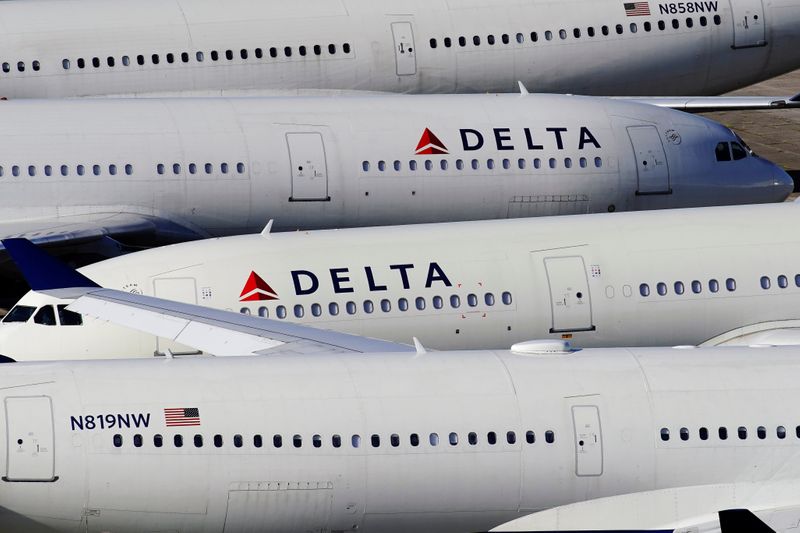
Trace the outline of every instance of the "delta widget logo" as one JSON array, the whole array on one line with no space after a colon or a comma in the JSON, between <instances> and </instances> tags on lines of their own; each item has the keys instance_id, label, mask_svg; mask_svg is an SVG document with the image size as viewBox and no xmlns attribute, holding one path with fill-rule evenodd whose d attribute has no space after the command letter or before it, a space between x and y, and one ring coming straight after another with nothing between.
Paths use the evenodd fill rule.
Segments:
<instances>
[{"instance_id":1,"label":"delta widget logo","mask_svg":"<svg viewBox=\"0 0 800 533\"><path fill-rule=\"evenodd\" d=\"M240 302L255 301L261 301L278 300L279 297L274 289L257 274L252 270L244 286L240 295Z\"/></svg>"},{"instance_id":2,"label":"delta widget logo","mask_svg":"<svg viewBox=\"0 0 800 533\"><path fill-rule=\"evenodd\" d=\"M415 152L416 155L447 155L449 153L443 142L432 132L426 127L420 139Z\"/></svg>"}]
</instances>

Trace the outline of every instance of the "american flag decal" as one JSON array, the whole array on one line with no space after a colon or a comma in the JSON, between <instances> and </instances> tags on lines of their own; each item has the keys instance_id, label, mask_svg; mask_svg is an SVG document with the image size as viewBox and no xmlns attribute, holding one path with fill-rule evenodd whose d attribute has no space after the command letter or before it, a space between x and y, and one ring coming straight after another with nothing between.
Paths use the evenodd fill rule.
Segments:
<instances>
[{"instance_id":1,"label":"american flag decal","mask_svg":"<svg viewBox=\"0 0 800 533\"><path fill-rule=\"evenodd\" d=\"M649 6L649 2L634 2L630 3L624 3L624 8L627 16L650 16L651 14Z\"/></svg>"},{"instance_id":2,"label":"american flag decal","mask_svg":"<svg viewBox=\"0 0 800 533\"><path fill-rule=\"evenodd\" d=\"M198 408L164 408L164 414L167 427L198 426L200 425L200 417Z\"/></svg>"}]
</instances>

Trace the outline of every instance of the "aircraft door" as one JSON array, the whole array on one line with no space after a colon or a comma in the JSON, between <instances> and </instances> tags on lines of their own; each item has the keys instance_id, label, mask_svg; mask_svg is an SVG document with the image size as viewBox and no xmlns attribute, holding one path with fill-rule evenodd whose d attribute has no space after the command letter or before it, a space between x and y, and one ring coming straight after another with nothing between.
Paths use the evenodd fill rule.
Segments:
<instances>
[{"instance_id":1,"label":"aircraft door","mask_svg":"<svg viewBox=\"0 0 800 533\"><path fill-rule=\"evenodd\" d=\"M577 476L600 476L603 472L603 461L602 438L599 413L598 407L593 405L572 405L572 415L574 430L576 456L575 471Z\"/></svg>"},{"instance_id":2,"label":"aircraft door","mask_svg":"<svg viewBox=\"0 0 800 533\"><path fill-rule=\"evenodd\" d=\"M154 295L159 298L185 303L196 304L197 300L196 280L193 278L164 278L153 280ZM156 341L155 352L160 355L165 355L168 349L174 354L196 354L201 352L188 346L177 343L169 339L159 337Z\"/></svg>"},{"instance_id":3,"label":"aircraft door","mask_svg":"<svg viewBox=\"0 0 800 533\"><path fill-rule=\"evenodd\" d=\"M412 75L416 75L416 56L412 24L409 22L395 22L391 24L394 43L396 63L396 71L398 76Z\"/></svg>"},{"instance_id":4,"label":"aircraft door","mask_svg":"<svg viewBox=\"0 0 800 533\"><path fill-rule=\"evenodd\" d=\"M328 188L328 174L325 150L322 134L318 132L300 132L298 133L287 133L286 137L290 160L292 180L292 189L290 201L329 201Z\"/></svg>"},{"instance_id":5,"label":"aircraft door","mask_svg":"<svg viewBox=\"0 0 800 533\"><path fill-rule=\"evenodd\" d=\"M56 480L54 464L54 438L53 419L51 398L46 396L34 397L9 397L5 399L5 404L7 435L7 466L3 481L30 482L51 482Z\"/></svg>"},{"instance_id":6,"label":"aircraft door","mask_svg":"<svg viewBox=\"0 0 800 533\"><path fill-rule=\"evenodd\" d=\"M731 4L734 29L734 49L766 46L764 16L764 12L762 0L731 0Z\"/></svg>"},{"instance_id":7,"label":"aircraft door","mask_svg":"<svg viewBox=\"0 0 800 533\"><path fill-rule=\"evenodd\" d=\"M665 151L658 131L655 126L633 126L627 128L637 166L638 183L637 194L671 194L669 170Z\"/></svg>"},{"instance_id":8,"label":"aircraft door","mask_svg":"<svg viewBox=\"0 0 800 533\"><path fill-rule=\"evenodd\" d=\"M591 301L586 272L583 258L579 256L569 257L546 257L544 261L550 291L552 315L552 326L549 333L580 331L593 331Z\"/></svg>"}]
</instances>

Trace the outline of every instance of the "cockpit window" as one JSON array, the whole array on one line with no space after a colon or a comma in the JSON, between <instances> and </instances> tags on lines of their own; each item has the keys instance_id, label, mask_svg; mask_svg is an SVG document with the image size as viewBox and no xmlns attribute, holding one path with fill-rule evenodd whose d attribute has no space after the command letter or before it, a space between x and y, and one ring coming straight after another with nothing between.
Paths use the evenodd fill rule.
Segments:
<instances>
[{"instance_id":1,"label":"cockpit window","mask_svg":"<svg viewBox=\"0 0 800 533\"><path fill-rule=\"evenodd\" d=\"M716 159L718 161L731 161L731 156L728 142L721 142L717 144L715 149Z\"/></svg>"},{"instance_id":2,"label":"cockpit window","mask_svg":"<svg viewBox=\"0 0 800 533\"><path fill-rule=\"evenodd\" d=\"M737 133L733 132L735 137L738 142L750 155L754 157L758 157L752 149Z\"/></svg>"},{"instance_id":3,"label":"cockpit window","mask_svg":"<svg viewBox=\"0 0 800 533\"><path fill-rule=\"evenodd\" d=\"M66 309L67 305L65 304L57 305L59 319L59 323L63 326L78 326L82 325L82 316L80 314Z\"/></svg>"},{"instance_id":4,"label":"cockpit window","mask_svg":"<svg viewBox=\"0 0 800 533\"><path fill-rule=\"evenodd\" d=\"M747 157L747 152L740 144L736 142L731 142L731 149L734 160L739 160L743 159Z\"/></svg>"},{"instance_id":5,"label":"cockpit window","mask_svg":"<svg viewBox=\"0 0 800 533\"><path fill-rule=\"evenodd\" d=\"M27 322L31 316L32 316L36 309L35 307L23 305L18 305L13 307L9 313L3 318L3 323L18 322Z\"/></svg>"},{"instance_id":6,"label":"cockpit window","mask_svg":"<svg viewBox=\"0 0 800 533\"><path fill-rule=\"evenodd\" d=\"M42 307L38 310L34 316L34 323L49 326L56 326L55 312L52 305L47 305Z\"/></svg>"}]
</instances>

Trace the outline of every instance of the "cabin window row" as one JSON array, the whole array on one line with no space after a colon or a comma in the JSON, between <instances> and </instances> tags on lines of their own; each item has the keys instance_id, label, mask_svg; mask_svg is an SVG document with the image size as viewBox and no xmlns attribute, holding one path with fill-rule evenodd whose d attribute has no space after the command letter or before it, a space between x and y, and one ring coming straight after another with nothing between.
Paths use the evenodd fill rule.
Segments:
<instances>
[{"instance_id":1,"label":"cabin window row","mask_svg":"<svg viewBox=\"0 0 800 533\"><path fill-rule=\"evenodd\" d=\"M535 43L541 40L550 41L555 39L566 40L571 36L577 40L585 36L592 38L598 35L608 36L612 34L621 35L625 33L625 25L618 24L611 26L604 25L599 27L599 33L593 26L587 27L584 34L581 28L574 28L570 31L562 28L557 31L547 30L541 33L534 31L529 33L501 34L497 36L489 33L484 39L481 35L465 36L460 36L456 38L447 37L441 38L441 43L445 48L474 46L480 46L484 44L491 46L499 44L505 45L514 44L523 44L527 41ZM646 21L641 25L644 32L651 32L655 29L651 21ZM666 20L658 20L655 26L659 31L665 31L668 26ZM639 32L639 24L633 21L627 27L629 32L634 34ZM693 17L687 17L684 22L684 26L690 29L695 27L695 21ZM670 23L671 27L676 30L681 28L681 19L673 18ZM708 17L702 16L697 19L700 27L705 27L709 25ZM439 40L430 37L429 44L430 48L435 49L439 47ZM722 21L720 15L715 15L712 19L714 25L720 26Z\"/></svg>"},{"instance_id":2,"label":"cabin window row","mask_svg":"<svg viewBox=\"0 0 800 533\"><path fill-rule=\"evenodd\" d=\"M385 440L379 433L363 437L359 434L346 435L332 434L328 440L317 433L310 438L310 447L317 448L329 447L336 448L349 447L355 449L366 447L376 448L387 447L398 448L404 446L417 447L427 444L432 447L447 445L454 447L460 444L477 445L482 441L491 446L506 443L514 446L518 441L517 432L511 430L501 434L490 430L485 435L470 431L463 442L457 432L442 433L432 432L427 434L411 433L404 438L397 434L391 434ZM271 441L271 447L275 449L288 448L304 448L303 435L295 434L290 437L278 434L265 438L259 434L254 434L251 441L254 448L263 448L266 442ZM209 445L218 448L225 447L226 441L222 434L212 435ZM536 434L533 430L528 430L518 438L529 444L535 444L537 439ZM195 448L202 448L207 444L203 434L196 434L191 437L191 442ZM174 434L172 438L172 445L178 449L186 445L183 434ZM245 446L245 438L240 434L235 434L230 441L236 449ZM154 434L153 439L153 447L160 448L164 446L167 440L162 434ZM131 439L133 446L138 448L144 446L144 437L140 434L134 434ZM122 448L125 440L122 434L115 434L112 439L113 447ZM547 429L544 433L544 443L551 444L555 443L555 432ZM304 446L309 446L307 440Z\"/></svg>"},{"instance_id":3,"label":"cabin window row","mask_svg":"<svg viewBox=\"0 0 800 533\"><path fill-rule=\"evenodd\" d=\"M104 66L110 67L123 66L127 67L135 64L141 66L149 63L155 65L161 64L162 60L168 64L197 62L241 59L246 60L252 58L261 59L267 57L273 58L298 56L302 57L311 56L350 54L353 47L347 42L339 45L332 43L325 45L318 44L310 46L304 45L262 48L258 47L251 50L244 48L237 50L230 49L222 51L213 50L209 52L198 51L193 53L185 52L178 54L170 53L162 54L154 53L149 55L141 54L134 56L123 55L118 59L114 56L108 56L104 58L94 57L87 59L80 57L75 60L75 64L79 70L90 66L96 68ZM67 70L73 68L72 60L65 57L62 61L62 69Z\"/></svg>"},{"instance_id":4,"label":"cabin window row","mask_svg":"<svg viewBox=\"0 0 800 533\"><path fill-rule=\"evenodd\" d=\"M429 159L424 161L410 160L404 165L404 161L396 160L389 162L380 159L375 165L376 170L381 173L391 171L399 172L405 169L412 172L420 170L431 171L435 169L445 171L449 171L451 167L457 171L470 170L480 170L484 168L490 170L499 169L510 170L514 168L522 170L547 168L554 169L558 168L560 160L553 158L546 159L534 158L531 162L521 157L515 161L508 159L497 159L490 158L485 161L475 159L469 160L457 159L453 162L443 158L437 163ZM596 157L591 161L583 156L576 160L568 157L563 159L562 168L589 168L592 164L596 168L601 168L603 164L602 158ZM362 172L370 172L373 165L370 161L362 161Z\"/></svg>"},{"instance_id":5,"label":"cabin window row","mask_svg":"<svg viewBox=\"0 0 800 533\"><path fill-rule=\"evenodd\" d=\"M10 73L14 68L13 63L7 62L2 62L0 65L3 73ZM19 72L25 72L26 68L26 63L23 61L18 61L16 64L16 70ZM30 64L32 70L38 72L41 67L39 60L33 60Z\"/></svg>"},{"instance_id":6,"label":"cabin window row","mask_svg":"<svg viewBox=\"0 0 800 533\"><path fill-rule=\"evenodd\" d=\"M389 299L381 299L380 301L364 300L362 305L363 313L371 314L379 310L386 313L391 312L393 307L393 301ZM430 304L435 310L443 309L447 302L450 308L457 309L463 305L461 296L453 294L447 300L443 297L438 295L431 298ZM274 317L280 319L286 319L290 311L283 305L277 305L272 313ZM348 301L342 306L347 315L355 315L358 311L359 305L353 301ZM324 310L323 304L314 303L309 306L310 314L315 317L323 316ZM478 295L471 293L466 296L465 301L467 307L475 307L479 305L480 299ZM413 302L414 307L420 311L424 311L429 304L425 297L416 297ZM396 305L397 309L402 312L408 311L411 307L411 302L406 298L399 298ZM337 302L332 302L327 305L327 313L331 316L338 316L342 310ZM306 314L306 308L301 304L297 304L291 309L295 318L303 318ZM496 305L495 293L484 293L483 298L484 304L490 307ZM511 293L506 291L500 294L500 301L505 305L511 305L513 300ZM270 310L267 306L258 307L258 315L265 318L269 318ZM250 308L243 307L239 310L243 314L251 314Z\"/></svg>"},{"instance_id":7,"label":"cabin window row","mask_svg":"<svg viewBox=\"0 0 800 533\"><path fill-rule=\"evenodd\" d=\"M690 290L695 294L701 294L703 291L703 283L698 280L694 280L689 283L685 284L681 281L674 282L671 287L666 282L658 282L655 286L655 293L661 296L665 296L669 294L671 289L673 294L682 295ZM716 279L710 279L706 286L708 291L712 293L716 293L720 291L720 282ZM724 283L725 289L729 292L734 292L736 289L736 280L733 278L727 278ZM639 292L642 297L648 297L651 293L650 285L646 283L642 283L639 287Z\"/></svg>"},{"instance_id":8,"label":"cabin window row","mask_svg":"<svg viewBox=\"0 0 800 533\"><path fill-rule=\"evenodd\" d=\"M201 164L191 163L186 166L189 174L194 175L199 173L203 173L209 175L214 173L214 165L210 163ZM219 171L223 174L234 173L241 174L245 174L245 165L242 161L235 164L224 162L219 165ZM169 164L159 163L156 166L156 171L160 176L171 172L173 175L180 175L182 172L182 165L178 163Z\"/></svg>"},{"instance_id":9,"label":"cabin window row","mask_svg":"<svg viewBox=\"0 0 800 533\"><path fill-rule=\"evenodd\" d=\"M105 175L109 175L114 176L120 174L133 175L133 165L129 164L115 164L103 165L97 164L89 165L79 164L72 166L64 164L62 165L48 165L50 164L39 167L35 165L14 165L6 166L0 165L0 178L9 175L16 177L22 176L35 177L40 173L45 176L51 176L55 175L68 176L75 175L79 176L90 175L98 176Z\"/></svg>"},{"instance_id":10,"label":"cabin window row","mask_svg":"<svg viewBox=\"0 0 800 533\"><path fill-rule=\"evenodd\" d=\"M697 438L703 441L709 440L712 432L706 427L699 427L696 433ZM678 436L681 441L688 441L692 438L692 433L687 427L681 427L678 431ZM729 439L729 433L728 428L724 426L719 426L716 431L717 439L723 441ZM770 432L765 426L758 426L755 431L755 436L760 440L765 440ZM741 440L746 440L749 434L747 426L738 426L735 431L736 436ZM774 434L776 438L782 440L787 437L787 430L785 426L780 425L775 427ZM659 430L660 439L665 442L671 441L672 436L669 428L664 427ZM795 431L796 438L800 439L800 426L796 426Z\"/></svg>"},{"instance_id":11,"label":"cabin window row","mask_svg":"<svg viewBox=\"0 0 800 533\"><path fill-rule=\"evenodd\" d=\"M778 275L775 279L776 284L779 288L784 289L788 288L789 284L789 278L785 275ZM760 285L762 289L767 290L772 287L772 278L769 276L762 276L760 279ZM800 274L796 274L794 277L794 284L796 287L800 287Z\"/></svg>"}]
</instances>

